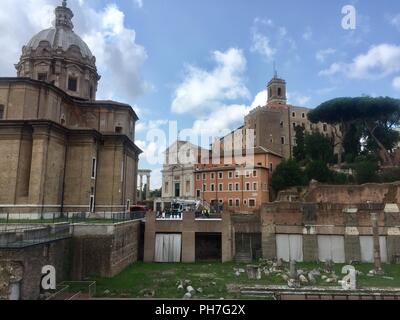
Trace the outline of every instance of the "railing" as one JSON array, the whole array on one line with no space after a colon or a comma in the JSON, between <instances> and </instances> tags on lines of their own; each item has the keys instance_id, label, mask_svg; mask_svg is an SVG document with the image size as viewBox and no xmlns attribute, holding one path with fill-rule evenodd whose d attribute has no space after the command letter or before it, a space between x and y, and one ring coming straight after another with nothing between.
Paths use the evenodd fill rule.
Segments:
<instances>
[{"instance_id":1,"label":"railing","mask_svg":"<svg viewBox=\"0 0 400 320\"><path fill-rule=\"evenodd\" d=\"M210 214L198 212L196 213L195 214L195 218L198 219L222 219L222 214L218 213L210 213Z\"/></svg>"},{"instance_id":2,"label":"railing","mask_svg":"<svg viewBox=\"0 0 400 320\"><path fill-rule=\"evenodd\" d=\"M51 225L44 226L39 225L35 226L13 225L0 225L0 247L5 248L19 248L37 244L44 243L51 241L60 240L65 238L70 237L70 229L69 224Z\"/></svg>"},{"instance_id":3,"label":"railing","mask_svg":"<svg viewBox=\"0 0 400 320\"><path fill-rule=\"evenodd\" d=\"M112 223L124 221L144 219L146 212L121 212L117 213L105 212L97 212L92 214L88 212L75 212L73 213L46 213L41 215L24 213L0 213L0 228L2 225L31 224L53 224L66 222L70 223L91 222L107 222Z\"/></svg>"},{"instance_id":4,"label":"railing","mask_svg":"<svg viewBox=\"0 0 400 320\"><path fill-rule=\"evenodd\" d=\"M59 284L58 286L60 289L52 295L45 300L72 300L76 299L80 297L90 299L96 295L96 281L66 281Z\"/></svg>"},{"instance_id":5,"label":"railing","mask_svg":"<svg viewBox=\"0 0 400 320\"><path fill-rule=\"evenodd\" d=\"M156 216L156 220L182 220L183 218L184 213L157 213Z\"/></svg>"}]
</instances>

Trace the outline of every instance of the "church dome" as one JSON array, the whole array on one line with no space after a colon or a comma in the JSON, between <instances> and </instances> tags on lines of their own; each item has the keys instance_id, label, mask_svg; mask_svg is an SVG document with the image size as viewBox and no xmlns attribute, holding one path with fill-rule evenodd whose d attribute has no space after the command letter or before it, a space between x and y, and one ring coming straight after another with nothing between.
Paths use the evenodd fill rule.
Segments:
<instances>
[{"instance_id":1,"label":"church dome","mask_svg":"<svg viewBox=\"0 0 400 320\"><path fill-rule=\"evenodd\" d=\"M63 90L71 96L87 100L95 100L98 83L100 77L97 72L96 64L96 60L88 46L74 31L74 26L72 20L74 15L71 9L67 7L67 1L63 0L62 5L55 8L55 21L53 27L41 31L30 39L27 45L22 48L22 53L19 63L15 65L18 77L24 77L47 82Z\"/></svg>"},{"instance_id":2,"label":"church dome","mask_svg":"<svg viewBox=\"0 0 400 320\"><path fill-rule=\"evenodd\" d=\"M69 50L73 45L79 48L83 58L93 59L93 56L88 46L72 29L64 28L48 28L50 29L43 30L37 34L30 40L26 46L26 49L31 49L36 50L39 46L39 44L43 41L49 42L52 49L57 49L61 48L65 52Z\"/></svg>"}]
</instances>

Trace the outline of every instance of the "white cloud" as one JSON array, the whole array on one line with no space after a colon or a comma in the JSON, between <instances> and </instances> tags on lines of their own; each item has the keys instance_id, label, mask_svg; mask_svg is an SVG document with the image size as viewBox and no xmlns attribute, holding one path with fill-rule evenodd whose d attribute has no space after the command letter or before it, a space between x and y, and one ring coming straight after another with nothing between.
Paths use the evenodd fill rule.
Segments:
<instances>
[{"instance_id":1,"label":"white cloud","mask_svg":"<svg viewBox=\"0 0 400 320\"><path fill-rule=\"evenodd\" d=\"M191 112L195 112L198 114L214 109L220 105L221 101L248 98L250 94L244 83L243 74L246 69L246 60L241 50L232 48L224 52L214 51L212 56L217 66L213 70L209 71L190 65L186 67L184 80L175 90L171 108L172 112L180 114Z\"/></svg>"},{"instance_id":2,"label":"white cloud","mask_svg":"<svg viewBox=\"0 0 400 320\"><path fill-rule=\"evenodd\" d=\"M145 122L139 121L137 125L136 124L135 132L137 133L141 133L150 130L157 129L168 124L168 120L161 119L159 120L151 120L147 122Z\"/></svg>"},{"instance_id":3,"label":"white cloud","mask_svg":"<svg viewBox=\"0 0 400 320\"><path fill-rule=\"evenodd\" d=\"M392 85L395 90L400 91L400 77L397 77L393 79Z\"/></svg>"},{"instance_id":4,"label":"white cloud","mask_svg":"<svg viewBox=\"0 0 400 320\"><path fill-rule=\"evenodd\" d=\"M98 70L102 77L99 83L98 98L103 99L113 99L131 103L133 99L142 94L152 87L141 79L141 67L148 57L145 48L137 44L135 30L125 27L125 15L117 6L113 4L99 10L92 8L88 1L76 0L69 0L68 5L74 12L75 16L73 20L75 27L75 32L81 36L88 44L91 50L96 57ZM19 60L22 46L26 44L32 36L43 29L51 27L54 16L54 9L58 3L53 0L1 0L2 9L0 13L0 43L2 50L0 57L0 76L15 76L16 72L13 65Z\"/></svg>"},{"instance_id":5,"label":"white cloud","mask_svg":"<svg viewBox=\"0 0 400 320\"><path fill-rule=\"evenodd\" d=\"M260 92L255 96L253 103L251 104L251 108L253 109L258 107L262 107L266 105L268 100L268 91L266 90L264 90Z\"/></svg>"},{"instance_id":6,"label":"white cloud","mask_svg":"<svg viewBox=\"0 0 400 320\"><path fill-rule=\"evenodd\" d=\"M292 105L303 107L307 107L307 104L311 101L311 97L297 92L288 92L287 95L288 103Z\"/></svg>"},{"instance_id":7,"label":"white cloud","mask_svg":"<svg viewBox=\"0 0 400 320\"><path fill-rule=\"evenodd\" d=\"M259 54L265 58L268 62L272 61L276 53L276 49L272 48L271 44L269 43L271 42L269 38L256 31L253 34L252 44L251 51Z\"/></svg>"},{"instance_id":8,"label":"white cloud","mask_svg":"<svg viewBox=\"0 0 400 320\"><path fill-rule=\"evenodd\" d=\"M210 114L206 117L195 121L192 128L193 132L199 135L211 135L215 137L222 136L236 128L238 126L243 124L244 118L252 108L245 105L224 105L219 108L215 111Z\"/></svg>"},{"instance_id":9,"label":"white cloud","mask_svg":"<svg viewBox=\"0 0 400 320\"><path fill-rule=\"evenodd\" d=\"M312 39L313 33L311 28L309 27L308 27L305 32L304 32L302 36L304 40L309 41Z\"/></svg>"},{"instance_id":10,"label":"white cloud","mask_svg":"<svg viewBox=\"0 0 400 320\"><path fill-rule=\"evenodd\" d=\"M271 20L256 18L255 17L253 25L251 29L252 39L252 44L250 50L251 52L256 53L260 55L268 62L273 61L277 53L281 49L286 49L294 50L298 48L295 41L289 34L287 29L283 26L278 26Z\"/></svg>"},{"instance_id":11,"label":"white cloud","mask_svg":"<svg viewBox=\"0 0 400 320\"><path fill-rule=\"evenodd\" d=\"M398 31L400 31L400 14L397 14L397 15L389 17L389 20L390 24L397 28Z\"/></svg>"},{"instance_id":12,"label":"white cloud","mask_svg":"<svg viewBox=\"0 0 400 320\"><path fill-rule=\"evenodd\" d=\"M320 63L324 63L327 57L327 56L332 55L336 53L336 50L331 48L326 49L322 50L321 50L316 53L316 58Z\"/></svg>"},{"instance_id":13,"label":"white cloud","mask_svg":"<svg viewBox=\"0 0 400 320\"><path fill-rule=\"evenodd\" d=\"M143 6L143 0L134 0L134 3L137 7L142 8Z\"/></svg>"},{"instance_id":14,"label":"white cloud","mask_svg":"<svg viewBox=\"0 0 400 320\"><path fill-rule=\"evenodd\" d=\"M355 79L377 79L382 78L400 71L400 46L388 44L380 44L370 48L368 52L355 57L351 63L335 62L327 70L322 70L319 74L322 76L331 76L341 74L348 78Z\"/></svg>"}]
</instances>

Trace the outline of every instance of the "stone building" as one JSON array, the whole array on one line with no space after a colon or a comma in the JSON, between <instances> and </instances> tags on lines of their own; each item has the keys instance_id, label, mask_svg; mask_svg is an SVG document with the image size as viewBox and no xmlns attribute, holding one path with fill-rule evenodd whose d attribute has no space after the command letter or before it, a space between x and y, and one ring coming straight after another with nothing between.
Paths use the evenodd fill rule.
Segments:
<instances>
[{"instance_id":1,"label":"stone building","mask_svg":"<svg viewBox=\"0 0 400 320\"><path fill-rule=\"evenodd\" d=\"M135 124L138 118L131 106L119 102L95 100L99 76L96 69L95 59L87 45L74 33L72 21L73 13L64 3L55 9L56 18L54 27L43 31L34 36L23 49L21 58L17 66L18 78L0 78L0 213L24 213L29 217L42 216L48 213L84 212L88 213L103 212L111 213L124 211L127 206L136 202L138 158L141 151L135 144Z\"/></svg>"},{"instance_id":2,"label":"stone building","mask_svg":"<svg viewBox=\"0 0 400 320\"><path fill-rule=\"evenodd\" d=\"M191 200L195 199L195 188L194 173L195 165L201 162L202 157L209 156L209 150L204 149L189 142L178 140L166 149L162 174L162 195L161 199L156 199L155 204L155 211L162 210L167 206L175 199Z\"/></svg>"},{"instance_id":3,"label":"stone building","mask_svg":"<svg viewBox=\"0 0 400 320\"><path fill-rule=\"evenodd\" d=\"M317 130L328 137L335 139L335 145L337 141L335 134L335 128L325 123L312 124L308 119L307 114L312 109L287 104L287 86L286 81L280 78L275 74L268 84L267 88L268 92L268 99L264 106L260 106L252 110L244 119L244 125L234 131L220 140L213 148L219 148L222 150L229 151L236 148L234 144L242 143L245 148L248 139L245 136L249 134L250 130L254 130L254 145L250 147L263 147L273 151L281 155L286 159L292 157L293 152L293 148L296 144L295 131L296 126L301 126L307 131ZM339 146L335 146L335 152L338 154Z\"/></svg>"},{"instance_id":4,"label":"stone building","mask_svg":"<svg viewBox=\"0 0 400 320\"><path fill-rule=\"evenodd\" d=\"M209 204L213 208L222 208L222 210L233 212L252 212L260 209L262 204L270 202L270 191L271 173L277 165L281 162L282 158L280 155L259 146L249 154L245 154L241 157L235 156L234 161L229 161L224 157L221 158L220 164L200 164L195 166L195 180L196 198Z\"/></svg>"}]
</instances>

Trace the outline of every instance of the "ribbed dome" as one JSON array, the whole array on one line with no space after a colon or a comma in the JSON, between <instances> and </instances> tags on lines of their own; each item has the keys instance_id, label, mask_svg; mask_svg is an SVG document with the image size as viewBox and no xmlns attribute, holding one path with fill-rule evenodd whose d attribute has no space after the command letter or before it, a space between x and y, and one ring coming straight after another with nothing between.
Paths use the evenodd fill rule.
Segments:
<instances>
[{"instance_id":1,"label":"ribbed dome","mask_svg":"<svg viewBox=\"0 0 400 320\"><path fill-rule=\"evenodd\" d=\"M42 31L35 35L29 42L26 47L28 48L37 49L41 41L48 41L53 49L62 48L65 52L72 46L77 46L80 50L83 57L86 58L92 59L93 56L88 46L73 30L66 28L51 28Z\"/></svg>"}]
</instances>

